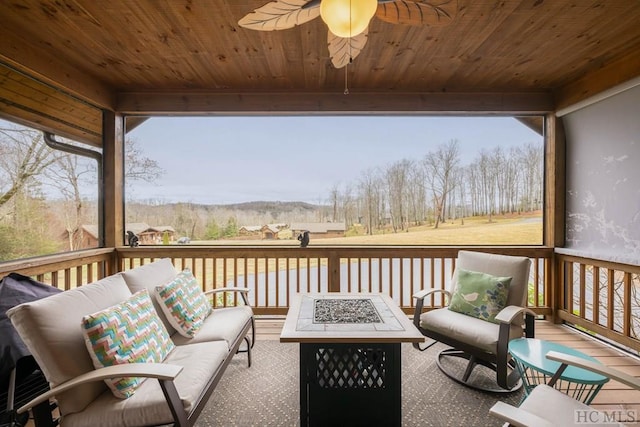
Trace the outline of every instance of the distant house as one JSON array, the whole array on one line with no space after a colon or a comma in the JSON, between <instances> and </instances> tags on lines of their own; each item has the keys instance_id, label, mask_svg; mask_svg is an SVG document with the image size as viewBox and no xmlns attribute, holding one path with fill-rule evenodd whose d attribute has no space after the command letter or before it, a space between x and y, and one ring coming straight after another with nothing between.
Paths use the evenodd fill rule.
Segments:
<instances>
[{"instance_id":1,"label":"distant house","mask_svg":"<svg viewBox=\"0 0 640 427\"><path fill-rule=\"evenodd\" d=\"M280 230L275 226L271 224L268 224L261 227L262 239L267 240L273 240L278 239L278 234Z\"/></svg>"},{"instance_id":2,"label":"distant house","mask_svg":"<svg viewBox=\"0 0 640 427\"><path fill-rule=\"evenodd\" d=\"M70 250L94 248L99 247L99 231L97 225L81 225L79 229L74 232L71 240L68 232L64 231L61 235L61 240L64 240L66 249Z\"/></svg>"},{"instance_id":3,"label":"distant house","mask_svg":"<svg viewBox=\"0 0 640 427\"><path fill-rule=\"evenodd\" d=\"M271 224L267 224L261 227L262 239L266 240L277 239L279 238L279 232L284 229L288 229L288 225L285 223L275 223Z\"/></svg>"},{"instance_id":4,"label":"distant house","mask_svg":"<svg viewBox=\"0 0 640 427\"><path fill-rule=\"evenodd\" d=\"M162 226L150 226L145 223L128 223L125 227L125 231L131 231L139 238L139 244L147 244L151 245L156 244L162 244L163 240L163 236L166 232L169 237L169 241L171 242L175 241L176 234L175 229L171 226L164 225Z\"/></svg>"},{"instance_id":5,"label":"distant house","mask_svg":"<svg viewBox=\"0 0 640 427\"><path fill-rule=\"evenodd\" d=\"M262 227L260 226L241 226L238 231L238 235L241 236L256 236L260 235Z\"/></svg>"},{"instance_id":6,"label":"distant house","mask_svg":"<svg viewBox=\"0 0 640 427\"><path fill-rule=\"evenodd\" d=\"M335 222L331 223L327 222L328 223L292 223L290 227L294 238L304 231L309 231L309 236L312 241L315 238L345 237L346 227L345 222Z\"/></svg>"},{"instance_id":7,"label":"distant house","mask_svg":"<svg viewBox=\"0 0 640 427\"><path fill-rule=\"evenodd\" d=\"M154 243L158 244L163 243L163 236L168 233L169 242L175 241L176 233L175 229L171 226L164 225L162 226L157 226L149 227L142 235L148 235L150 239L153 239ZM144 243L141 238L140 243Z\"/></svg>"}]
</instances>

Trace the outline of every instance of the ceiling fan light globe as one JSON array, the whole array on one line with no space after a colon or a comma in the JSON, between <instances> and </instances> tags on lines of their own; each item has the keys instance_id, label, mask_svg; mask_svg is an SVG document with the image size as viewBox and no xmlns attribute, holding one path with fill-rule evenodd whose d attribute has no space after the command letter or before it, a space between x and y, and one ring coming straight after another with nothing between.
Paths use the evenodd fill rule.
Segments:
<instances>
[{"instance_id":1,"label":"ceiling fan light globe","mask_svg":"<svg viewBox=\"0 0 640 427\"><path fill-rule=\"evenodd\" d=\"M337 36L345 38L354 37L365 31L368 26L371 19L375 14L378 4L377 0L322 0L320 6L320 12L322 20L326 23L332 33Z\"/></svg>"}]
</instances>

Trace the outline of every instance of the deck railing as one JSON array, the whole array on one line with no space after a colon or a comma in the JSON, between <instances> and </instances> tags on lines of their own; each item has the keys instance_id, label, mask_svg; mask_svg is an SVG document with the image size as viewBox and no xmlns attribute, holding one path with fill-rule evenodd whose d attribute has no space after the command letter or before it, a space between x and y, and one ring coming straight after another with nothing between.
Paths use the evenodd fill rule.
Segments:
<instances>
[{"instance_id":1,"label":"deck railing","mask_svg":"<svg viewBox=\"0 0 640 427\"><path fill-rule=\"evenodd\" d=\"M556 254L556 270L558 278L558 307L556 314L560 319L623 345L640 353L640 266L636 266L567 255Z\"/></svg>"},{"instance_id":2,"label":"deck railing","mask_svg":"<svg viewBox=\"0 0 640 427\"><path fill-rule=\"evenodd\" d=\"M426 287L446 288L455 266L458 247L307 247L254 247L242 246L204 247L146 246L134 248L97 249L17 261L0 264L0 277L12 271L33 277L37 280L66 290L92 282L118 271L122 271L166 257L171 259L177 269L190 268L205 290L227 286L239 286L251 288L250 301L257 315L283 315L287 312L291 296L300 292L380 292L388 294L409 314L414 310L413 293ZM529 306L540 314L551 315L551 282L552 250L547 248L512 247L486 248L473 247L473 249L505 254L527 256L533 259L529 287ZM236 304L238 295L230 294L214 302L222 306ZM427 308L441 307L444 301L437 296L425 302Z\"/></svg>"},{"instance_id":3,"label":"deck railing","mask_svg":"<svg viewBox=\"0 0 640 427\"><path fill-rule=\"evenodd\" d=\"M205 290L233 285L251 288L250 301L258 315L282 315L287 313L291 296L298 292L383 292L388 294L409 314L415 305L411 295L418 290L428 287L445 288L454 269L458 247L276 247L272 246L256 247L241 246L205 247L146 246L134 248L104 248L0 263L0 277L14 271L65 290L93 282L113 273L167 257L173 261L177 269L191 268ZM532 263L529 290L529 306L542 316L555 314L558 319L592 332L636 351L640 351L640 266L635 266L553 253L551 248L515 247L475 247L467 249L530 257ZM229 296L215 302L219 305L236 304L236 297ZM428 307L441 307L442 300L436 297L426 302Z\"/></svg>"},{"instance_id":4,"label":"deck railing","mask_svg":"<svg viewBox=\"0 0 640 427\"><path fill-rule=\"evenodd\" d=\"M118 248L119 269L126 270L165 257L171 258L177 269L190 268L206 290L226 286L239 286L251 288L250 301L256 313L264 315L281 315L286 314L291 296L299 292L381 292L389 295L409 314L414 308L413 293L426 287L446 288L454 268L459 247L309 247L305 248L268 246L264 247L233 246L217 247L197 247L193 246L181 248L156 246L158 247ZM529 295L529 306L541 314L552 314L550 294L553 249L521 247L479 248L474 246L473 250L483 250L496 253L529 256L532 260ZM440 307L444 303L439 297L435 297L426 303L428 307ZM233 304L233 300L223 299L217 302L222 305Z\"/></svg>"},{"instance_id":5,"label":"deck railing","mask_svg":"<svg viewBox=\"0 0 640 427\"><path fill-rule=\"evenodd\" d=\"M63 290L67 290L93 282L116 272L115 267L116 252L112 247L102 249L94 249L40 257L0 263L0 278L12 272L31 277L40 282L48 284Z\"/></svg>"}]
</instances>

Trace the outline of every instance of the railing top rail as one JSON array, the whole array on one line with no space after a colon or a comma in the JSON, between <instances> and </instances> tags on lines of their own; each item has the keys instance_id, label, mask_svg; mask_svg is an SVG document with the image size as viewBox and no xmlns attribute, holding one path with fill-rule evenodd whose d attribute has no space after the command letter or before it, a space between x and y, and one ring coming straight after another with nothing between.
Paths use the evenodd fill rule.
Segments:
<instances>
[{"instance_id":1,"label":"railing top rail","mask_svg":"<svg viewBox=\"0 0 640 427\"><path fill-rule=\"evenodd\" d=\"M295 258L336 256L341 257L379 257L383 258L412 257L455 258L459 250L471 250L484 251L499 254L525 256L543 258L551 258L553 254L553 248L548 247L514 246L455 246L450 247L434 246L326 246L316 245L302 248L298 246L278 245L251 246L237 245L204 246L190 245L186 247L166 246L158 245L159 246L120 247L116 249L119 255L123 257L149 258L166 257L171 258L209 256L213 254L217 257L288 257Z\"/></svg>"},{"instance_id":2,"label":"railing top rail","mask_svg":"<svg viewBox=\"0 0 640 427\"><path fill-rule=\"evenodd\" d=\"M603 268L627 271L636 274L640 274L640 265L635 265L619 262L591 258L574 255L555 253L556 260L563 262L572 262Z\"/></svg>"},{"instance_id":3,"label":"railing top rail","mask_svg":"<svg viewBox=\"0 0 640 427\"><path fill-rule=\"evenodd\" d=\"M55 270L60 270L91 262L104 260L106 256L109 256L115 253L115 248L101 248L97 249L91 249L31 258L4 262L0 263L0 277L14 271L19 271L23 274L30 275L49 272L51 270L50 266L55 266Z\"/></svg>"}]
</instances>

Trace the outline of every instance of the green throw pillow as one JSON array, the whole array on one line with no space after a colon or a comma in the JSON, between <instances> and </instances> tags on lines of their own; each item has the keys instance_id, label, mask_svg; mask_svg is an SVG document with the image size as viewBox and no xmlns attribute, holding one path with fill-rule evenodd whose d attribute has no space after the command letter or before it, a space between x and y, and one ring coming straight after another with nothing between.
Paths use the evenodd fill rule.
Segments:
<instances>
[{"instance_id":1,"label":"green throw pillow","mask_svg":"<svg viewBox=\"0 0 640 427\"><path fill-rule=\"evenodd\" d=\"M497 323L495 317L505 306L507 301L509 289L512 277L498 277L483 273L458 269L457 278L457 285L448 308L453 311L492 322Z\"/></svg>"}]
</instances>

